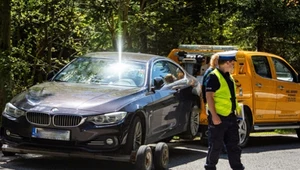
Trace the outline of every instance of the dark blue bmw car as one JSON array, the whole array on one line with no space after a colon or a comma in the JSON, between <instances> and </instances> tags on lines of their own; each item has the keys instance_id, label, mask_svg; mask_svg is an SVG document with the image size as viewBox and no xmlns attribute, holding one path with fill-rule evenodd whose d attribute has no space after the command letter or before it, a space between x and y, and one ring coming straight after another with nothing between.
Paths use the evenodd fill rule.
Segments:
<instances>
[{"instance_id":1,"label":"dark blue bmw car","mask_svg":"<svg viewBox=\"0 0 300 170\"><path fill-rule=\"evenodd\" d=\"M76 58L57 73L48 81L34 86L16 96L7 104L2 114L1 140L5 146L2 151L5 156L16 153L39 153L43 154L62 153L74 154L115 152L128 154L142 145L169 140L175 135L184 138L192 138L196 136L199 126L200 92L200 84L194 77L190 75L179 65L168 58L155 55L138 53L94 52Z\"/></svg>"}]
</instances>

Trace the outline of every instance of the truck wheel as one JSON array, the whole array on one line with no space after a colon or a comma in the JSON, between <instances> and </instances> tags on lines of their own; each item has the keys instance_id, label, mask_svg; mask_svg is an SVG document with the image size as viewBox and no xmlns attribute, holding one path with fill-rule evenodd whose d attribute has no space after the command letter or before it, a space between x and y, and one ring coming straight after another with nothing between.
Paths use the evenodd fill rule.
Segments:
<instances>
[{"instance_id":1,"label":"truck wheel","mask_svg":"<svg viewBox=\"0 0 300 170\"><path fill-rule=\"evenodd\" d=\"M244 120L238 120L239 130L239 146L241 147L245 147L249 139L250 129L250 125L249 120L247 116L247 114L243 115L245 116Z\"/></svg>"},{"instance_id":2,"label":"truck wheel","mask_svg":"<svg viewBox=\"0 0 300 170\"><path fill-rule=\"evenodd\" d=\"M138 170L151 170L152 168L153 157L152 156L152 151L150 147L146 145L141 145L143 146L140 146L137 152L136 158L135 169Z\"/></svg>"},{"instance_id":3,"label":"truck wheel","mask_svg":"<svg viewBox=\"0 0 300 170\"><path fill-rule=\"evenodd\" d=\"M136 116L133 121L131 125L130 126L128 133L127 140L125 145L123 151L125 154L129 154L133 151L136 151L143 143L143 128L140 117Z\"/></svg>"},{"instance_id":4,"label":"truck wheel","mask_svg":"<svg viewBox=\"0 0 300 170\"><path fill-rule=\"evenodd\" d=\"M154 160L154 164L155 170L166 170L168 166L169 160L169 153L168 146L167 144L163 142L160 142L156 144L154 154L153 156Z\"/></svg>"},{"instance_id":5,"label":"truck wheel","mask_svg":"<svg viewBox=\"0 0 300 170\"><path fill-rule=\"evenodd\" d=\"M199 117L200 111L198 106L194 105L193 106L191 110L191 114L190 112L189 117L187 131L181 136L180 137L184 139L192 139L198 134L199 126Z\"/></svg>"}]
</instances>

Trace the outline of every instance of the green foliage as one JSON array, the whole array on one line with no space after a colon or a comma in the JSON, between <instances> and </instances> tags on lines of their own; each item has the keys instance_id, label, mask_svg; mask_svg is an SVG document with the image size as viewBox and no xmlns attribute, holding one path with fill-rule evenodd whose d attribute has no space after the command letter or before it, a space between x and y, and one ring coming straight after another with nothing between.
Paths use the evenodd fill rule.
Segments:
<instances>
[{"instance_id":1,"label":"green foliage","mask_svg":"<svg viewBox=\"0 0 300 170\"><path fill-rule=\"evenodd\" d=\"M9 101L12 97L24 90L25 90L27 85L32 83L31 79L27 77L30 71L29 68L29 64L25 61L21 59L13 57L14 56L8 56L7 53L3 52L0 55L0 73L1 77L0 88L1 86L0 95L0 107L1 111L3 110L5 103Z\"/></svg>"},{"instance_id":2,"label":"green foliage","mask_svg":"<svg viewBox=\"0 0 300 170\"><path fill-rule=\"evenodd\" d=\"M11 0L11 22L10 36L11 48L7 51L0 49L0 51L6 51L0 55L0 75L2 80L0 95L0 105L10 100L12 96L34 84L45 81L49 71L53 70L57 71L77 55L83 54L90 51L113 51L118 50L117 38L122 37L121 43L123 51L129 51L142 52L166 55L180 44L214 44L237 45L243 49L267 51L284 57L300 72L299 52L300 48L300 6L296 1L260 0L153 0L110 0L88 0L84 1L78 0ZM4 26L0 24L1 29Z\"/></svg>"}]
</instances>

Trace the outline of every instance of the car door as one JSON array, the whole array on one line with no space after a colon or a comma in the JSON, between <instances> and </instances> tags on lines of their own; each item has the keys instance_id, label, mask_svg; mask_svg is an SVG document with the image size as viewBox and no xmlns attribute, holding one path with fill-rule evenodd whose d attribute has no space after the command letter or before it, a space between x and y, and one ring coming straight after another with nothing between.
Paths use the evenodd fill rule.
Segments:
<instances>
[{"instance_id":1,"label":"car door","mask_svg":"<svg viewBox=\"0 0 300 170\"><path fill-rule=\"evenodd\" d=\"M272 79L272 76L269 61L267 56L251 56L252 63L254 67L254 72L255 72L252 77L253 97L254 107L253 107L255 111L255 117L258 121L261 120L268 120L273 119L275 118L276 100L276 80Z\"/></svg>"},{"instance_id":2,"label":"car door","mask_svg":"<svg viewBox=\"0 0 300 170\"><path fill-rule=\"evenodd\" d=\"M177 107L181 106L179 100L180 95L181 91L180 89L184 87L184 79L177 79L176 75L176 71L177 66L170 62L165 60L161 60L154 63L151 75L151 86L154 87L154 79L161 79L165 82L162 87L154 90L154 91L151 95L153 102L148 105L149 111L149 133L152 138L147 141L152 140L156 141L159 139L163 139L163 138L172 136L177 133L176 130L178 126L182 124L180 121L184 121L179 119L180 113L180 109ZM169 77L171 80L170 76L175 80L169 81L165 80L166 77Z\"/></svg>"},{"instance_id":3,"label":"car door","mask_svg":"<svg viewBox=\"0 0 300 170\"><path fill-rule=\"evenodd\" d=\"M283 60L281 58L273 57L272 56L272 60L274 67L276 75L276 90L277 98L276 109L276 113L275 118L280 121L285 121L288 119L292 121L296 121L299 120L299 113L300 108L297 104L300 100L299 85L297 82L297 75L293 69Z\"/></svg>"}]
</instances>

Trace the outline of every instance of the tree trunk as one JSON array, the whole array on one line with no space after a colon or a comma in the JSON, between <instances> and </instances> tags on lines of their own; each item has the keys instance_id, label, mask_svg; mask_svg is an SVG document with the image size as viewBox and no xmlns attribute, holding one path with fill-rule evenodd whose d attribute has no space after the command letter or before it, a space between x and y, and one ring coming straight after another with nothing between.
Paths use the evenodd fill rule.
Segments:
<instances>
[{"instance_id":1,"label":"tree trunk","mask_svg":"<svg viewBox=\"0 0 300 170\"><path fill-rule=\"evenodd\" d=\"M10 37L11 13L10 15L11 7L11 0L0 0L0 57L4 57L4 62L8 61L7 60L7 57L10 53ZM9 91L10 85L12 84L8 68L3 66L4 65L0 65L1 69L0 70L0 75L1 79L0 84L0 106L1 112L3 109L5 104L9 99L10 94Z\"/></svg>"},{"instance_id":2,"label":"tree trunk","mask_svg":"<svg viewBox=\"0 0 300 170\"><path fill-rule=\"evenodd\" d=\"M223 9L221 2L221 0L218 0L218 5L217 3L218 9L218 25L219 29L218 42L219 45L223 45L224 43L224 38L223 33L224 31L223 26L224 22L223 15L222 15L224 10Z\"/></svg>"},{"instance_id":3,"label":"tree trunk","mask_svg":"<svg viewBox=\"0 0 300 170\"><path fill-rule=\"evenodd\" d=\"M10 49L10 32L11 14L10 15L11 8L11 0L0 0L0 51L9 51Z\"/></svg>"},{"instance_id":4,"label":"tree trunk","mask_svg":"<svg viewBox=\"0 0 300 170\"><path fill-rule=\"evenodd\" d=\"M147 52L147 32L143 30L147 29L146 28L146 27L142 22L140 25L140 29L142 33L140 35L140 44L141 44L140 48L140 52L144 53ZM144 13L144 9L146 6L146 0L140 0L140 10L142 14Z\"/></svg>"},{"instance_id":5,"label":"tree trunk","mask_svg":"<svg viewBox=\"0 0 300 170\"><path fill-rule=\"evenodd\" d=\"M129 33L128 28L128 16L129 4L130 0L125 0L124 4L123 17L122 21L123 23L123 37L126 41L127 45L127 49L131 50L133 48L132 45L132 40Z\"/></svg>"},{"instance_id":6,"label":"tree trunk","mask_svg":"<svg viewBox=\"0 0 300 170\"><path fill-rule=\"evenodd\" d=\"M258 35L257 40L257 46L256 44L257 51L264 51L264 45L263 47L264 43L264 31L262 27L263 26L258 26L257 31L257 37Z\"/></svg>"}]
</instances>

